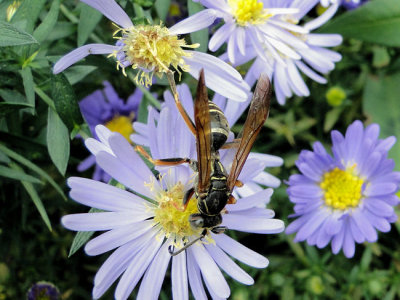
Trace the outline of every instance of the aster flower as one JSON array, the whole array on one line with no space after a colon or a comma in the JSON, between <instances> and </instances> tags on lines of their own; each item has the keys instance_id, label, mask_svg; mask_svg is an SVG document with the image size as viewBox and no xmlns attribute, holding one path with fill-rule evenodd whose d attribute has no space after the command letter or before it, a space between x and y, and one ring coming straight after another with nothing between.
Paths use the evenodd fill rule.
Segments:
<instances>
[{"instance_id":1,"label":"aster flower","mask_svg":"<svg viewBox=\"0 0 400 300\"><path fill-rule=\"evenodd\" d=\"M298 34L291 40L296 42L288 46L299 55L300 59L295 59L278 50L276 50L281 60L277 60L275 55L266 47L264 49L264 56L262 57L253 49L247 48L247 56L237 55L237 65L245 63L252 58L256 57L245 78L246 82L251 86L256 82L261 73L267 73L272 79L273 84L278 103L285 104L286 100L294 94L301 96L309 96L310 92L300 73L302 73L320 84L324 84L328 81L318 73L325 74L333 70L336 62L341 61L341 55L334 51L324 48L340 45L342 41L341 35L337 34L325 34L307 33L305 34ZM306 23L302 27L309 32L321 26L325 23L334 15L337 10L337 5L331 5L322 15L315 19ZM301 15L306 14L311 7L310 6L305 9L301 10ZM285 18L290 21L291 15L285 15ZM229 54L226 54L221 58L228 59ZM245 107L247 106L241 103L236 106ZM294 5L293 2L287 5Z\"/></svg>"},{"instance_id":2,"label":"aster flower","mask_svg":"<svg viewBox=\"0 0 400 300\"><path fill-rule=\"evenodd\" d=\"M230 63L236 64L238 55L251 59L251 53L249 53L248 48L253 49L258 56L266 61L269 60L264 50L266 48L275 59L283 63L280 53L292 59L300 59L300 55L291 46L300 44L304 48L305 44L300 42L296 35L308 34L308 29L297 25L298 22L319 0L289 1L257 0L220 0L216 1L204 0L199 0L202 4L224 20L224 24L215 32L209 42L209 50L216 51L223 43L227 42L227 52Z\"/></svg>"},{"instance_id":3,"label":"aster flower","mask_svg":"<svg viewBox=\"0 0 400 300\"><path fill-rule=\"evenodd\" d=\"M243 102L248 96L249 88L237 71L229 65L214 56L199 52L187 50L198 47L198 45L187 45L184 39L179 39L178 35L193 32L208 26L214 22L216 15L211 11L202 11L168 28L162 25L134 25L122 8L113 0L81 0L96 9L117 25L118 29L113 35L117 40L116 45L98 44L90 44L77 48L60 59L55 65L53 70L54 74L61 72L73 64L90 54L109 54L117 58L117 66L122 68L124 72L126 67L131 67L138 70L135 79L137 83L148 86L152 83L153 73L160 77L171 70L188 72L197 79L202 68L206 76L206 85L211 89L232 99Z\"/></svg>"},{"instance_id":4,"label":"aster flower","mask_svg":"<svg viewBox=\"0 0 400 300\"><path fill-rule=\"evenodd\" d=\"M151 156L155 159L178 157L187 157L196 160L197 158L195 138L188 128L176 107L172 94L169 90L164 93L164 100L163 107L166 112L160 114L154 108L150 108L147 123L134 122L135 133L131 135L132 141L137 144L143 145L151 149ZM280 180L274 176L264 171L265 168L281 166L283 162L282 158L267 154L251 152L239 179L244 182L244 187L234 189L234 195L246 196L262 190L261 185L277 188L280 184ZM224 100L220 97L214 97L214 103L218 105L227 119L230 126L233 126L240 116L237 105L246 104L235 101ZM182 105L192 119L194 115L193 99L187 84L177 85L177 91L179 95ZM220 159L222 163L229 171L232 162L231 151L220 150ZM184 141L189 144L187 153L181 150L179 141ZM171 133L180 132L179 127L182 127L183 136ZM155 147L161 143L166 143L164 147ZM157 138L153 138L155 129L158 133ZM229 140L233 140L233 133L231 133ZM160 153L159 148L163 150Z\"/></svg>"},{"instance_id":5,"label":"aster flower","mask_svg":"<svg viewBox=\"0 0 400 300\"><path fill-rule=\"evenodd\" d=\"M36 283L29 289L26 300L58 300L62 297L59 291L56 286L55 286L51 283L45 281L41 281Z\"/></svg>"},{"instance_id":6,"label":"aster flower","mask_svg":"<svg viewBox=\"0 0 400 300\"><path fill-rule=\"evenodd\" d=\"M355 121L348 128L344 137L337 131L331 131L333 156L327 153L319 141L314 143L313 151L305 150L301 152L296 164L302 174L298 175L292 175L289 179L288 193L291 202L295 203L293 216L298 218L287 227L286 234L296 233L295 242L306 240L308 244L323 248L331 242L332 251L335 255L342 249L347 258L353 257L355 250L355 243L374 242L378 239L377 231L388 232L391 228L390 224L396 221L397 217L392 207L400 203L396 193L399 189L400 173L393 171L394 161L387 158L388 152L397 139L392 136L382 140L378 138L380 127L376 124L371 124L364 129L363 124L359 121Z\"/></svg>"},{"instance_id":7,"label":"aster flower","mask_svg":"<svg viewBox=\"0 0 400 300\"><path fill-rule=\"evenodd\" d=\"M160 175L156 177L124 138L118 133L113 133L103 126L99 125L95 128L100 141L90 138L85 143L95 156L98 164L115 179L125 186L126 190L89 179L79 178L70 178L67 183L71 188L70 197L81 204L104 210L104 212L67 215L62 218L63 225L71 230L84 231L107 231L88 242L85 247L87 255L97 255L115 249L98 271L94 280L93 298L97 299L120 277L115 292L115 299L127 299L141 278L137 299L157 299L159 294L166 271L171 260L172 298L177 299L188 298L188 282L195 299L207 299L203 283L203 279L211 296L217 299L229 297L230 290L220 269L239 282L249 285L253 283L253 279L232 260L230 256L244 263L257 268L264 268L269 264L267 259L242 245L225 234L216 235L212 233L183 252L173 257L167 252L170 246L180 247L200 234L189 225L188 216L198 210L194 199L190 200L187 208L183 213L179 208L185 191L194 185L190 167L182 166L160 170ZM239 198L237 204L228 206L223 224L231 229L259 233L275 233L283 230L283 222L273 218L274 212L264 208L272 193L270 188L248 197ZM190 153L190 144L184 139L186 126L167 127L172 123L174 116L170 115L168 107L161 111L160 127L150 132L154 141L150 147L151 152L157 151L166 155L178 156L177 148L181 154ZM172 139L169 134L162 136L166 129L183 139ZM144 200L140 195L150 200Z\"/></svg>"},{"instance_id":8,"label":"aster flower","mask_svg":"<svg viewBox=\"0 0 400 300\"><path fill-rule=\"evenodd\" d=\"M96 137L95 126L100 124L104 125L113 132L118 132L129 141L129 137L133 132L132 123L136 118L137 111L143 95L140 89L136 89L134 93L129 96L126 102L120 98L110 83L106 81L104 83L104 89L100 90L97 90L83 99L79 103L81 111L89 126L92 135ZM91 155L78 165L78 171L84 171L93 166L94 164L95 168L93 175L93 179L107 182L110 180L110 176L101 169L96 163L94 155Z\"/></svg>"}]
</instances>

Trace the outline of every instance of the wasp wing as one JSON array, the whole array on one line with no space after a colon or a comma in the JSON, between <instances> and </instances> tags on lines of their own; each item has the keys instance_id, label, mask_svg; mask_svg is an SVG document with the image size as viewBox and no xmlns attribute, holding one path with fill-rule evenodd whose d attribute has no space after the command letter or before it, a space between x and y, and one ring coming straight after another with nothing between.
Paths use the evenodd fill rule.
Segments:
<instances>
[{"instance_id":1,"label":"wasp wing","mask_svg":"<svg viewBox=\"0 0 400 300\"><path fill-rule=\"evenodd\" d=\"M210 183L211 171L211 130L208 97L207 89L205 85L204 73L202 69L200 73L197 89L194 109L196 132L196 145L197 151L198 173L198 185L197 187L198 193L203 193L207 191Z\"/></svg>"},{"instance_id":2,"label":"wasp wing","mask_svg":"<svg viewBox=\"0 0 400 300\"><path fill-rule=\"evenodd\" d=\"M247 118L243 127L243 130L240 135L240 139L238 139L238 147L233 159L231 168L227 182L228 190L232 191L236 183L238 177L248 156L257 136L269 114L269 109L271 93L271 87L269 79L266 74L262 74L260 77L256 86L250 106Z\"/></svg>"}]
</instances>

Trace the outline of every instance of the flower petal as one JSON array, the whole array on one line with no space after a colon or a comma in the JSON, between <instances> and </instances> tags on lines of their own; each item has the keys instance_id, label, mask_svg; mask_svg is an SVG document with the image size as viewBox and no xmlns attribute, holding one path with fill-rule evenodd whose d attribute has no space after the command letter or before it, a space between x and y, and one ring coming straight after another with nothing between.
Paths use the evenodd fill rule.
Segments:
<instances>
[{"instance_id":1,"label":"flower petal","mask_svg":"<svg viewBox=\"0 0 400 300\"><path fill-rule=\"evenodd\" d=\"M130 18L129 17L121 7L113 0L80 0L83 2L91 6L96 9L100 12L110 20L115 23L118 24L124 28L128 28L133 26L133 24Z\"/></svg>"},{"instance_id":2,"label":"flower petal","mask_svg":"<svg viewBox=\"0 0 400 300\"><path fill-rule=\"evenodd\" d=\"M70 66L74 64L85 57L91 54L108 54L112 53L118 49L116 46L109 45L105 44L89 44L78 48L70 52L57 61L53 68L53 74L57 74L63 71Z\"/></svg>"},{"instance_id":3,"label":"flower petal","mask_svg":"<svg viewBox=\"0 0 400 300\"><path fill-rule=\"evenodd\" d=\"M208 27L213 24L217 16L215 10L211 9L205 9L189 17L184 19L173 26L169 28L170 35L174 35L185 34L197 31Z\"/></svg>"}]
</instances>

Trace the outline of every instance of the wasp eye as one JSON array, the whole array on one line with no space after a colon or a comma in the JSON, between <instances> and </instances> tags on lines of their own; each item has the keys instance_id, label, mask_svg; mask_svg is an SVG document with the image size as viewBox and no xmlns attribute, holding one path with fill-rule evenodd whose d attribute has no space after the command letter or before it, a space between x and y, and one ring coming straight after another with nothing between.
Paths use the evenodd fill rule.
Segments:
<instances>
[{"instance_id":1,"label":"wasp eye","mask_svg":"<svg viewBox=\"0 0 400 300\"><path fill-rule=\"evenodd\" d=\"M202 216L198 214L193 214L189 216L189 221L191 225L195 228L202 228L204 225L204 220Z\"/></svg>"}]
</instances>

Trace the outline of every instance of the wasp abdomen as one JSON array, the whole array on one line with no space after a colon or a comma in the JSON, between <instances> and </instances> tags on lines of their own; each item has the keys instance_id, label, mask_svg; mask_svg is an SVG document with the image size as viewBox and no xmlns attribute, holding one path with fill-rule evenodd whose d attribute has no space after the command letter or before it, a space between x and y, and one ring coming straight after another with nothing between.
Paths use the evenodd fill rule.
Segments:
<instances>
[{"instance_id":1,"label":"wasp abdomen","mask_svg":"<svg viewBox=\"0 0 400 300\"><path fill-rule=\"evenodd\" d=\"M225 116L218 106L214 102L209 101L209 108L210 120L213 148L215 152L222 147L225 143L228 137L229 133L229 125Z\"/></svg>"}]
</instances>

